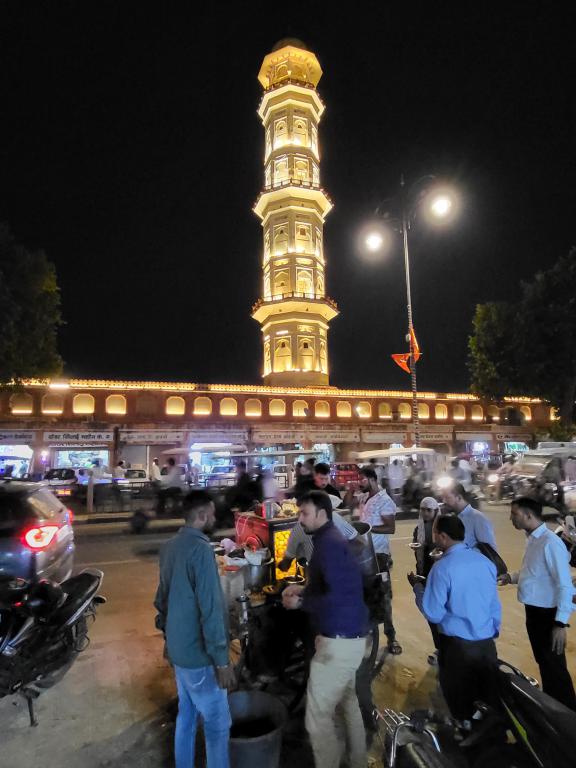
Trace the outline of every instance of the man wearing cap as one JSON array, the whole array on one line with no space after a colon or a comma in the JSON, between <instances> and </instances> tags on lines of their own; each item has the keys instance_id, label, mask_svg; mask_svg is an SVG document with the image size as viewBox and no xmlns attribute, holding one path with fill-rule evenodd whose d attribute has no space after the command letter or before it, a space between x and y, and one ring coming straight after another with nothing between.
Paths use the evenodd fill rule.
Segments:
<instances>
[{"instance_id":1,"label":"man wearing cap","mask_svg":"<svg viewBox=\"0 0 576 768\"><path fill-rule=\"evenodd\" d=\"M422 602L426 580L435 561L430 557L430 553L435 549L433 534L433 525L439 511L439 504L435 498L429 496L422 499L420 503L420 513L418 523L413 532L413 545L416 562L416 573L412 572L408 574L408 580L413 589L417 607L422 613ZM435 653L428 656L428 662L432 665L437 664L438 641L438 629L436 625L429 622L430 628L435 649Z\"/></svg>"}]
</instances>

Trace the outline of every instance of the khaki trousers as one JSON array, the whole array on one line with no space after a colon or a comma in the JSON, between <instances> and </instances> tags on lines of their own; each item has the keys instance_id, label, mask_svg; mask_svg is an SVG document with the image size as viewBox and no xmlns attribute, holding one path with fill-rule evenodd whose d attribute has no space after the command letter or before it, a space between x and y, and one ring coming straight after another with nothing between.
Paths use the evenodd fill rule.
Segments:
<instances>
[{"instance_id":1,"label":"khaki trousers","mask_svg":"<svg viewBox=\"0 0 576 768\"><path fill-rule=\"evenodd\" d=\"M364 726L356 694L356 672L362 661L365 650L365 638L329 638L319 635L316 639L316 651L311 663L308 685L305 723L313 749L316 768L338 768L345 748L344 739L348 748L350 768L367 768L366 738Z\"/></svg>"}]
</instances>

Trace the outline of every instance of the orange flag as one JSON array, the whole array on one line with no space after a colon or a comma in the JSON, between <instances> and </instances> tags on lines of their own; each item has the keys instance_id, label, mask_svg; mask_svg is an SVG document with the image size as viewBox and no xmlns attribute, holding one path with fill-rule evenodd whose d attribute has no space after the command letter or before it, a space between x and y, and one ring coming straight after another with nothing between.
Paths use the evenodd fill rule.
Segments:
<instances>
[{"instance_id":1,"label":"orange flag","mask_svg":"<svg viewBox=\"0 0 576 768\"><path fill-rule=\"evenodd\" d=\"M392 354L391 356L395 363L399 365L402 369L408 373L411 373L410 364L410 353L405 353ZM420 350L413 327L410 327L410 334L411 348L414 359L414 364L417 363L421 356Z\"/></svg>"}]
</instances>

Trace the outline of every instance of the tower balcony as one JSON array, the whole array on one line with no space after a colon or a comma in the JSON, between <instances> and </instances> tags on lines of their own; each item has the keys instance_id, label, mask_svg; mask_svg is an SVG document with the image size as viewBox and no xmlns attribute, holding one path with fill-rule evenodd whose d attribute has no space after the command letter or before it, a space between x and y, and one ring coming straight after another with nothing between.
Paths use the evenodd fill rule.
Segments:
<instances>
[{"instance_id":1,"label":"tower balcony","mask_svg":"<svg viewBox=\"0 0 576 768\"><path fill-rule=\"evenodd\" d=\"M321 317L327 323L339 314L337 303L329 297L314 293L289 292L274 295L269 299L259 298L252 307L252 317L260 323L264 323L271 317L281 315L288 318L290 315L302 317L313 314Z\"/></svg>"},{"instance_id":2,"label":"tower balcony","mask_svg":"<svg viewBox=\"0 0 576 768\"><path fill-rule=\"evenodd\" d=\"M292 199L296 204L304 200L316 204L323 218L329 213L333 206L332 202L320 185L308 180L291 178L276 182L262 192L255 203L253 210L263 220L270 205L281 202L287 206L291 204Z\"/></svg>"}]
</instances>

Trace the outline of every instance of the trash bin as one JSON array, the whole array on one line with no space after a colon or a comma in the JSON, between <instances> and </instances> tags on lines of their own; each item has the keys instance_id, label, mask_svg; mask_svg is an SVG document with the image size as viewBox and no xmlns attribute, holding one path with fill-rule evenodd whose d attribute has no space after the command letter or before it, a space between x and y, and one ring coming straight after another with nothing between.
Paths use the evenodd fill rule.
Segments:
<instances>
[{"instance_id":1,"label":"trash bin","mask_svg":"<svg viewBox=\"0 0 576 768\"><path fill-rule=\"evenodd\" d=\"M282 740L282 729L288 717L287 709L279 699L263 691L240 691L230 694L229 701L232 723L230 735L230 758L231 768L278 768L280 759Z\"/></svg>"}]
</instances>

